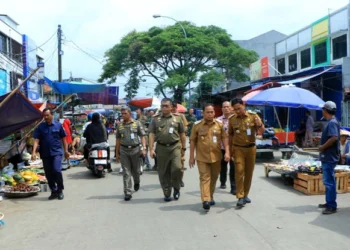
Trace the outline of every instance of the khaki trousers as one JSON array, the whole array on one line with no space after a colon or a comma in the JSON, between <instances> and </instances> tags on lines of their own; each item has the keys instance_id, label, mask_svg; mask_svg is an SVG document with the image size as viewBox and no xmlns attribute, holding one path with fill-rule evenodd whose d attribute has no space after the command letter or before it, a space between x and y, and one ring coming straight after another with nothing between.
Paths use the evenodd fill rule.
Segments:
<instances>
[{"instance_id":1,"label":"khaki trousers","mask_svg":"<svg viewBox=\"0 0 350 250\"><path fill-rule=\"evenodd\" d=\"M215 190L216 184L219 174L221 170L221 161L213 162L215 163L209 163L198 161L197 162L199 172L201 195L202 202L213 200L213 195Z\"/></svg>"},{"instance_id":2,"label":"khaki trousers","mask_svg":"<svg viewBox=\"0 0 350 250\"><path fill-rule=\"evenodd\" d=\"M123 171L124 193L125 194L131 194L132 192L132 177L134 181L134 184L139 184L140 182L140 148L138 147L130 149L121 146L120 149L120 160Z\"/></svg>"},{"instance_id":3,"label":"khaki trousers","mask_svg":"<svg viewBox=\"0 0 350 250\"><path fill-rule=\"evenodd\" d=\"M179 146L177 145L170 147L166 147L161 145L157 145L156 151L158 174L161 186L163 190L164 196L171 196L172 191L172 187L180 191L181 173L181 151Z\"/></svg>"},{"instance_id":4,"label":"khaki trousers","mask_svg":"<svg viewBox=\"0 0 350 250\"><path fill-rule=\"evenodd\" d=\"M255 165L256 153L256 147L245 148L243 147L234 146L235 173L236 193L236 198L243 198L248 196L250 189Z\"/></svg>"}]
</instances>

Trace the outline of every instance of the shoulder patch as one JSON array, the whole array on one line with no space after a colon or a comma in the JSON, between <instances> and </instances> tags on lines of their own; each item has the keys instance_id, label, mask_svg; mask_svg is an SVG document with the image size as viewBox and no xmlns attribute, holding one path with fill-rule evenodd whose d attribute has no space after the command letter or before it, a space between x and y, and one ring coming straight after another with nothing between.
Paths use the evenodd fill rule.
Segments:
<instances>
[{"instance_id":1,"label":"shoulder patch","mask_svg":"<svg viewBox=\"0 0 350 250\"><path fill-rule=\"evenodd\" d=\"M222 124L223 122L221 120L215 119L218 123Z\"/></svg>"},{"instance_id":2,"label":"shoulder patch","mask_svg":"<svg viewBox=\"0 0 350 250\"><path fill-rule=\"evenodd\" d=\"M250 110L246 111L251 114L256 114L256 112Z\"/></svg>"},{"instance_id":3,"label":"shoulder patch","mask_svg":"<svg viewBox=\"0 0 350 250\"><path fill-rule=\"evenodd\" d=\"M194 123L195 125L199 124L202 120L199 120Z\"/></svg>"},{"instance_id":4,"label":"shoulder patch","mask_svg":"<svg viewBox=\"0 0 350 250\"><path fill-rule=\"evenodd\" d=\"M230 118L235 116L235 114L233 114L229 116L228 119L230 119Z\"/></svg>"},{"instance_id":5,"label":"shoulder patch","mask_svg":"<svg viewBox=\"0 0 350 250\"><path fill-rule=\"evenodd\" d=\"M161 114L158 113L158 114L153 115L153 117L157 117Z\"/></svg>"}]
</instances>

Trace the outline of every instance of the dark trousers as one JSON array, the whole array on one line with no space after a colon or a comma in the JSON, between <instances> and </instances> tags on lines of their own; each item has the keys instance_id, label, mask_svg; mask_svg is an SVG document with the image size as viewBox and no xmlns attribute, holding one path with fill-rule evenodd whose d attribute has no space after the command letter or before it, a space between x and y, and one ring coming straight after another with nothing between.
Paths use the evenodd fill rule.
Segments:
<instances>
[{"instance_id":1,"label":"dark trousers","mask_svg":"<svg viewBox=\"0 0 350 250\"><path fill-rule=\"evenodd\" d=\"M64 189L62 172L62 155L56 155L58 156L54 156L46 158L42 158L45 173L48 183L49 186L52 192L60 192Z\"/></svg>"},{"instance_id":2,"label":"dark trousers","mask_svg":"<svg viewBox=\"0 0 350 250\"><path fill-rule=\"evenodd\" d=\"M220 181L221 185L226 185L227 177L227 168L228 162L227 162L224 160L225 150L222 150L223 159L221 160L221 164ZM229 164L230 165L229 174L231 189L235 189L235 165L233 161L230 161Z\"/></svg>"},{"instance_id":3,"label":"dark trousers","mask_svg":"<svg viewBox=\"0 0 350 250\"><path fill-rule=\"evenodd\" d=\"M322 162L323 182L326 189L325 195L326 197L326 203L327 207L336 208L337 208L337 201L336 203L337 194L336 190L337 186L335 176L335 170L334 170L337 164L338 163L332 163Z\"/></svg>"}]
</instances>

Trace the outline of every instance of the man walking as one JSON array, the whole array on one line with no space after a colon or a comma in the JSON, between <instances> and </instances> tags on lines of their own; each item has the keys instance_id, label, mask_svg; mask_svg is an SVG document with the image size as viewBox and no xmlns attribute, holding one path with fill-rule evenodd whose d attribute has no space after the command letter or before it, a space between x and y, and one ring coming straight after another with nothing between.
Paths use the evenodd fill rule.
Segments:
<instances>
[{"instance_id":1,"label":"man walking","mask_svg":"<svg viewBox=\"0 0 350 250\"><path fill-rule=\"evenodd\" d=\"M150 154L152 158L157 158L158 174L160 182L164 195L164 201L169 202L171 200L172 186L174 189L173 196L175 200L178 200L180 196L181 170L181 157L184 156L186 139L184 125L179 115L171 113L173 106L172 101L168 98L163 98L161 102L161 114L156 115L151 122L149 129L149 140ZM156 150L154 150L154 142L157 142ZM181 146L179 142L179 141L181 141Z\"/></svg>"},{"instance_id":2,"label":"man walking","mask_svg":"<svg viewBox=\"0 0 350 250\"><path fill-rule=\"evenodd\" d=\"M323 116L328 122L324 129L322 133L319 149L320 153L320 159L322 163L323 182L326 189L326 204L320 204L318 208L324 208L323 214L332 214L337 212L337 204L336 200L337 196L336 190L335 169L340 157L340 125L335 117L336 109L336 104L331 101L327 101L322 108L322 112Z\"/></svg>"},{"instance_id":3,"label":"man walking","mask_svg":"<svg viewBox=\"0 0 350 250\"><path fill-rule=\"evenodd\" d=\"M182 114L177 112L177 102L175 101L173 101L173 106L172 113L179 115L184 125L185 134L187 132L188 126L188 122L185 116L185 115ZM181 167L182 165L181 172L181 187L184 187L183 176L184 176L184 172L186 168L185 167L185 156L184 154L181 158Z\"/></svg>"},{"instance_id":4,"label":"man walking","mask_svg":"<svg viewBox=\"0 0 350 250\"><path fill-rule=\"evenodd\" d=\"M230 102L229 101L225 101L222 105L222 109L223 115L217 118L218 121L221 121L224 127L226 133L228 134L228 128L229 118L233 115L232 112L232 106ZM227 171L227 166L228 162L224 161L225 149L223 142L221 145L221 149L223 157L221 161L220 184L221 182L220 188L222 189L226 189ZM233 161L232 158L229 162L229 167L230 165L229 172L230 183L231 187L230 192L232 195L236 195L235 176L235 166Z\"/></svg>"},{"instance_id":5,"label":"man walking","mask_svg":"<svg viewBox=\"0 0 350 250\"><path fill-rule=\"evenodd\" d=\"M35 131L32 137L35 139L32 154L32 160L36 160L36 151L39 145L40 156L43 162L45 174L48 181L49 186L51 190L51 194L48 199L50 200L57 199L61 200L65 198L63 192L64 189L62 171L62 157L64 152L65 159L69 160L69 156L68 147L66 140L65 141L66 134L61 124L53 120L53 112L48 108L43 109L43 114L45 122L41 123Z\"/></svg>"},{"instance_id":6,"label":"man walking","mask_svg":"<svg viewBox=\"0 0 350 250\"><path fill-rule=\"evenodd\" d=\"M215 114L213 105L207 104L203 111L203 120L196 122L193 128L190 138L191 141L190 146L190 157L189 164L191 168L195 165L195 160L194 153L196 149L196 157L200 178L201 197L203 205L203 209L207 211L209 210L211 206L215 205L214 197L213 197L218 176L220 172L222 156L221 145L223 143L225 150L224 159L227 163L230 159L228 137L221 122L215 119L214 120Z\"/></svg>"},{"instance_id":7,"label":"man walking","mask_svg":"<svg viewBox=\"0 0 350 250\"><path fill-rule=\"evenodd\" d=\"M146 155L144 156L140 156L141 158L141 165L140 167L141 171L140 171L142 175L143 169L144 164L146 167L145 171L147 171L151 170L150 165L150 164L147 152L148 146L148 118L144 115L143 110L140 109L140 108L136 110L137 115L137 119L135 120L139 121L144 129L145 133L146 147Z\"/></svg>"},{"instance_id":8,"label":"man walking","mask_svg":"<svg viewBox=\"0 0 350 250\"><path fill-rule=\"evenodd\" d=\"M189 108L189 112L187 116L186 117L186 118L188 122L188 126L187 135L190 136L191 134L192 128L194 124L197 120L196 116L194 114L194 109L191 108L190 110Z\"/></svg>"},{"instance_id":9,"label":"man walking","mask_svg":"<svg viewBox=\"0 0 350 250\"><path fill-rule=\"evenodd\" d=\"M255 165L256 151L256 146L255 144L257 132L263 133L265 130L264 126L259 117L256 113L250 111L246 111L242 99L236 98L232 102L235 114L229 120L229 143L235 162L235 173L236 197L238 198L237 207L242 208L247 203L252 203L248 196L250 189Z\"/></svg>"},{"instance_id":10,"label":"man walking","mask_svg":"<svg viewBox=\"0 0 350 250\"><path fill-rule=\"evenodd\" d=\"M307 110L306 113L307 118L306 125L305 139L304 143L304 147L308 147L312 146L313 140L314 121L312 116L311 115L310 111Z\"/></svg>"},{"instance_id":11,"label":"man walking","mask_svg":"<svg viewBox=\"0 0 350 250\"><path fill-rule=\"evenodd\" d=\"M131 118L131 111L129 107L123 107L121 110L121 114L124 122L119 123L117 128L116 139L116 161L121 163L123 170L124 192L125 196L123 200L128 201L132 198L131 192L132 182L131 177L133 177L134 183L134 190L138 191L140 187L140 163L139 159L141 153L144 157L146 154L146 149L145 132L143 127L139 121L136 121ZM142 144L142 148L140 153L140 143Z\"/></svg>"}]
</instances>

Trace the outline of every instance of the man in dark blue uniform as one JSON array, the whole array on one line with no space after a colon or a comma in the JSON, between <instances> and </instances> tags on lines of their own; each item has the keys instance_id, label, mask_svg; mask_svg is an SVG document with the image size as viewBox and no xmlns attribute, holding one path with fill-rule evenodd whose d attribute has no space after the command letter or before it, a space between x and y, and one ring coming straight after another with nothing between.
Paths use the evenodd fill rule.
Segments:
<instances>
[{"instance_id":1,"label":"man in dark blue uniform","mask_svg":"<svg viewBox=\"0 0 350 250\"><path fill-rule=\"evenodd\" d=\"M35 155L38 145L40 146L39 148L40 156L43 162L46 177L48 181L49 186L51 190L51 194L48 200L52 200L57 198L61 201L64 197L63 193L64 185L63 187L62 165L62 157L64 153L66 159L69 159L68 146L65 139L66 135L61 123L57 122L53 120L53 111L47 108L43 110L43 114L45 122L41 123L35 131L33 136L35 140L34 143L32 155L32 160L35 160L36 156Z\"/></svg>"},{"instance_id":2,"label":"man in dark blue uniform","mask_svg":"<svg viewBox=\"0 0 350 250\"><path fill-rule=\"evenodd\" d=\"M340 127L339 123L335 117L335 115L337 108L335 103L331 101L327 101L322 108L322 112L323 116L328 122L323 131L320 140L320 144L319 148L320 154L320 160L322 164L323 182L326 189L325 196L326 200L326 204L320 204L318 208L323 208L325 209L322 213L326 215L332 214L337 212L337 204L336 200L337 196L336 187L337 189L337 183L335 177L335 168L340 158L340 147L339 143L340 139ZM316 138L317 141L320 138Z\"/></svg>"}]
</instances>

